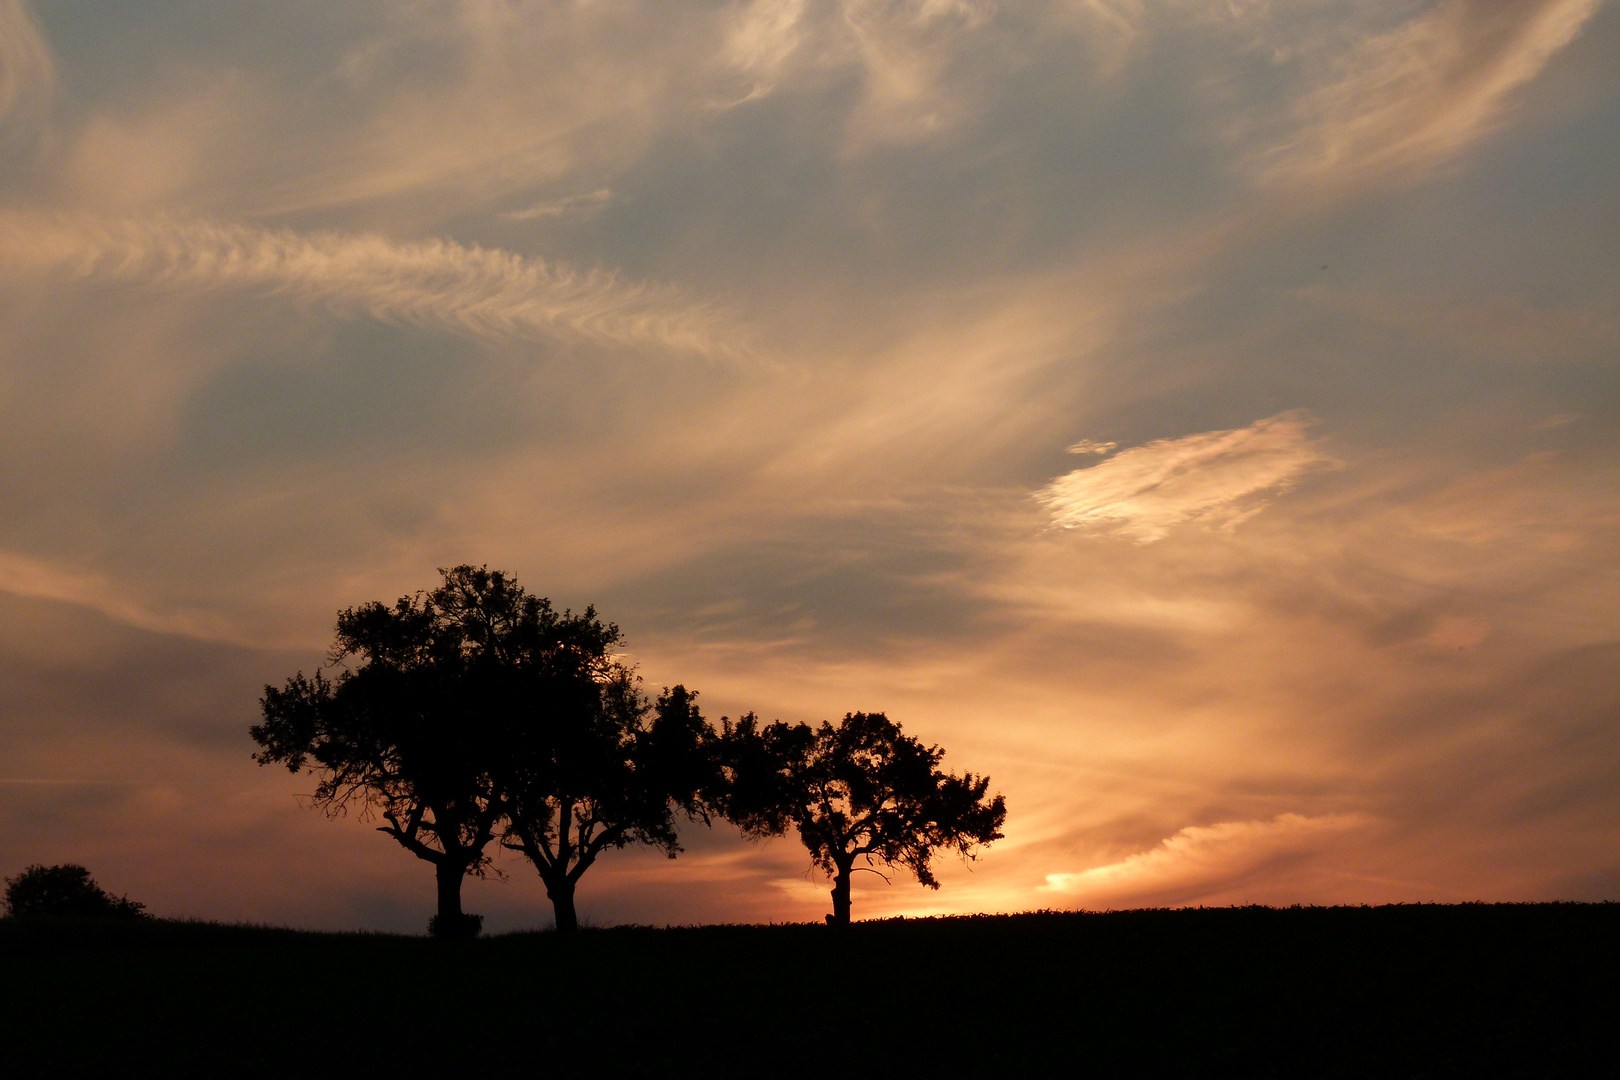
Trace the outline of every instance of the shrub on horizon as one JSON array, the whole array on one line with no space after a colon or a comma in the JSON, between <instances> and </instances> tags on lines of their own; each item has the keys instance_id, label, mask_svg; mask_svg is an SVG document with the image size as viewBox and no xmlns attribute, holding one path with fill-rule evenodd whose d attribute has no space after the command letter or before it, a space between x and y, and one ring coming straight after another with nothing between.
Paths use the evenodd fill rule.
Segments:
<instances>
[{"instance_id":1,"label":"shrub on horizon","mask_svg":"<svg viewBox=\"0 0 1620 1080\"><path fill-rule=\"evenodd\" d=\"M76 864L44 865L29 865L16 878L7 878L4 896L6 915L11 918L59 917L130 919L152 918L143 905L124 896L114 897L96 884L85 867Z\"/></svg>"}]
</instances>

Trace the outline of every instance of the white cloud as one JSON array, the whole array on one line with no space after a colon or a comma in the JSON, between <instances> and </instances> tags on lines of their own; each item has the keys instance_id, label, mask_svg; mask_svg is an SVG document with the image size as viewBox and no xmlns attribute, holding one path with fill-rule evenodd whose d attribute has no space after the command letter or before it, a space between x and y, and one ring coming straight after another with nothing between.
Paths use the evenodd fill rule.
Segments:
<instances>
[{"instance_id":1,"label":"white cloud","mask_svg":"<svg viewBox=\"0 0 1620 1080\"><path fill-rule=\"evenodd\" d=\"M1356 813L1310 817L1287 812L1269 821L1242 821L1184 828L1152 849L1113 863L1076 873L1050 873L1039 891L1063 894L1093 908L1182 904L1223 896L1256 873L1281 860L1310 856L1339 836L1366 827L1370 820Z\"/></svg>"},{"instance_id":2,"label":"white cloud","mask_svg":"<svg viewBox=\"0 0 1620 1080\"><path fill-rule=\"evenodd\" d=\"M1340 181L1422 170L1449 159L1496 126L1510 93L1535 78L1553 55L1574 39L1599 5L1599 0L1542 0L1538 3L1505 4L1495 0L1450 0L1388 32L1367 39L1337 60L1335 77L1304 97L1296 110L1295 134L1267 151L1261 159L1261 176L1273 181L1334 179Z\"/></svg>"},{"instance_id":3,"label":"white cloud","mask_svg":"<svg viewBox=\"0 0 1620 1080\"><path fill-rule=\"evenodd\" d=\"M688 301L672 288L625 282L610 272L578 270L505 251L440 240L398 242L373 234L299 233L160 216L116 219L13 214L0 216L0 268L59 272L78 278L137 282L181 290L260 289L320 302L340 312L359 311L378 319L480 338L554 338L683 351L721 359L742 359L750 354L738 328L713 307Z\"/></svg>"},{"instance_id":4,"label":"white cloud","mask_svg":"<svg viewBox=\"0 0 1620 1080\"><path fill-rule=\"evenodd\" d=\"M1191 521L1231 528L1268 505L1267 495L1287 490L1305 471L1328 462L1306 435L1307 417L1292 411L1261 420L1246 427L1155 441L1120 453L1106 462L1068 473L1043 488L1036 496L1059 526L1115 532L1145 543L1163 538L1175 526Z\"/></svg>"},{"instance_id":5,"label":"white cloud","mask_svg":"<svg viewBox=\"0 0 1620 1080\"><path fill-rule=\"evenodd\" d=\"M0 0L0 144L28 124L42 118L53 94L56 81L55 68L50 51L26 0Z\"/></svg>"},{"instance_id":6,"label":"white cloud","mask_svg":"<svg viewBox=\"0 0 1620 1080\"><path fill-rule=\"evenodd\" d=\"M731 62L740 69L764 79L772 79L799 46L803 38L802 20L805 6L804 0L754 0L738 12L726 42L725 51Z\"/></svg>"}]
</instances>

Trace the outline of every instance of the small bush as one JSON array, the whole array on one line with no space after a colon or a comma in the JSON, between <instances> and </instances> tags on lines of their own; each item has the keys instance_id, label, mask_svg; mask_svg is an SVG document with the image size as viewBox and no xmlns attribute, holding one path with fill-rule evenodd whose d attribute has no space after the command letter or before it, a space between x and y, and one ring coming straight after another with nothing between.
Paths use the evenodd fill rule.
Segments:
<instances>
[{"instance_id":1,"label":"small bush","mask_svg":"<svg viewBox=\"0 0 1620 1080\"><path fill-rule=\"evenodd\" d=\"M7 916L14 918L49 917L78 917L132 919L150 918L143 904L129 900L126 896L114 897L96 884L85 867L73 863L53 866L30 865L18 877L6 879L5 904Z\"/></svg>"}]
</instances>

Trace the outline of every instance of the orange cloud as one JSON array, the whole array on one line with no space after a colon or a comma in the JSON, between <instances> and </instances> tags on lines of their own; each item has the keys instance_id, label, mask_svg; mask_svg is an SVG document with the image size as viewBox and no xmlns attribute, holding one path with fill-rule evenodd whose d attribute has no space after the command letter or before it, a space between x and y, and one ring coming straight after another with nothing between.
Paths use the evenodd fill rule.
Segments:
<instances>
[{"instance_id":1,"label":"orange cloud","mask_svg":"<svg viewBox=\"0 0 1620 1080\"><path fill-rule=\"evenodd\" d=\"M1287 812L1269 821L1236 821L1184 828L1153 848L1116 862L1076 873L1050 873L1039 891L1062 895L1066 901L1090 908L1179 905L1227 895L1276 862L1316 855L1340 836L1367 828L1371 819L1354 813L1311 817Z\"/></svg>"},{"instance_id":2,"label":"orange cloud","mask_svg":"<svg viewBox=\"0 0 1620 1080\"><path fill-rule=\"evenodd\" d=\"M1036 496L1059 526L1119 533L1145 544L1163 538L1175 527L1193 521L1231 529L1265 507L1268 495L1287 490L1306 471L1329 462L1306 435L1307 419L1300 413L1283 413L1241 428L1159 440L1122 452L1106 462L1071 472L1047 484ZM1086 443L1083 452L1094 453L1096 444Z\"/></svg>"}]
</instances>

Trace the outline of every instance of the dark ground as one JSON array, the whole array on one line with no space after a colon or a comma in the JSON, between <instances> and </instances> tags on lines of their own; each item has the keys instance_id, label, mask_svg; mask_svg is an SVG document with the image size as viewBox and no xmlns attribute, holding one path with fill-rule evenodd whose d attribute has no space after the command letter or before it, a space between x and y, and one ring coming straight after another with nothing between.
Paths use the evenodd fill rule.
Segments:
<instances>
[{"instance_id":1,"label":"dark ground","mask_svg":"<svg viewBox=\"0 0 1620 1080\"><path fill-rule=\"evenodd\" d=\"M1194 910L980 917L859 923L843 933L812 925L586 930L570 941L551 934L515 934L459 944L396 936L316 933L198 923L0 922L0 1076L410 1077L463 1075L784 1077L1031 1076L1451 1077L1612 1075L1620 1045L1620 903Z\"/></svg>"}]
</instances>

